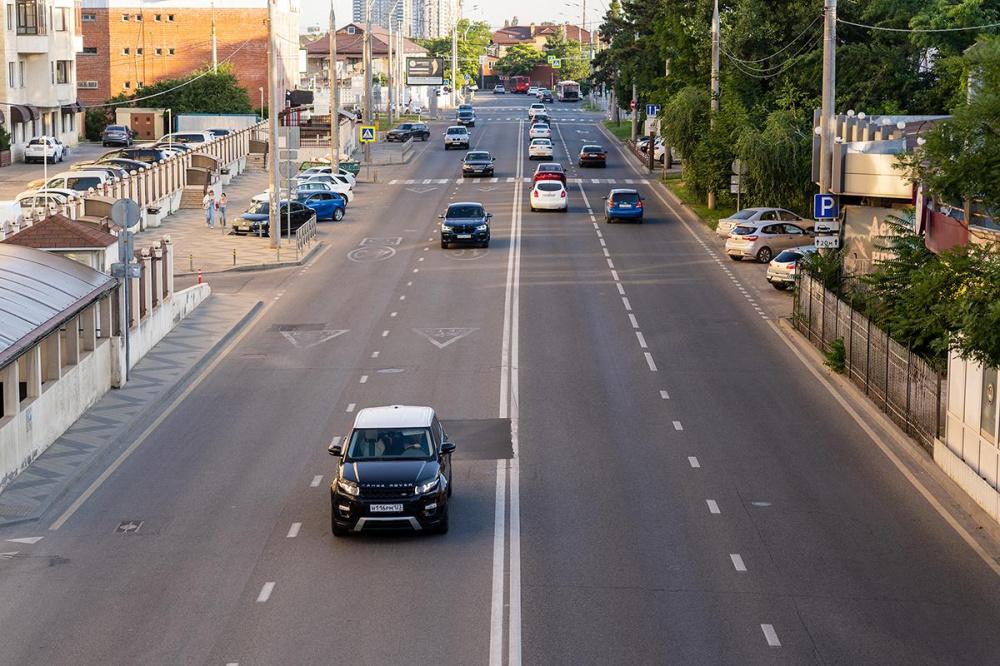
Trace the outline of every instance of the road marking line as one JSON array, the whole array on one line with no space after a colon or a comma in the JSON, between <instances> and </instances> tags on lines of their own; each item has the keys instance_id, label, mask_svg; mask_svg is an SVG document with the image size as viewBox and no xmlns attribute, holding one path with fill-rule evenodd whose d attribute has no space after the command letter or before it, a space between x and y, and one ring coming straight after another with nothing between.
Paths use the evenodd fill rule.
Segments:
<instances>
[{"instance_id":1,"label":"road marking line","mask_svg":"<svg viewBox=\"0 0 1000 666\"><path fill-rule=\"evenodd\" d=\"M371 358L378 358L380 353L379 351L373 351L371 355Z\"/></svg>"},{"instance_id":2,"label":"road marking line","mask_svg":"<svg viewBox=\"0 0 1000 666\"><path fill-rule=\"evenodd\" d=\"M614 264L612 260L613 259L607 258L609 259L606 259L608 266L613 269L614 268Z\"/></svg>"},{"instance_id":3,"label":"road marking line","mask_svg":"<svg viewBox=\"0 0 1000 666\"><path fill-rule=\"evenodd\" d=\"M432 179L425 179L421 182L424 184L430 184L432 181Z\"/></svg>"},{"instance_id":4,"label":"road marking line","mask_svg":"<svg viewBox=\"0 0 1000 666\"><path fill-rule=\"evenodd\" d=\"M716 501L712 499L708 499L706 502L708 506L709 510L711 514L722 514Z\"/></svg>"},{"instance_id":5,"label":"road marking line","mask_svg":"<svg viewBox=\"0 0 1000 666\"><path fill-rule=\"evenodd\" d=\"M696 456L689 456L688 461L691 467L694 468L700 468L700 464Z\"/></svg>"},{"instance_id":6,"label":"road marking line","mask_svg":"<svg viewBox=\"0 0 1000 666\"><path fill-rule=\"evenodd\" d=\"M649 352L645 352L644 354L650 371L657 372L657 368L655 364L652 356Z\"/></svg>"},{"instance_id":7,"label":"road marking line","mask_svg":"<svg viewBox=\"0 0 1000 666\"><path fill-rule=\"evenodd\" d=\"M398 183L398 180L396 179L391 179L388 184L390 185L394 185Z\"/></svg>"},{"instance_id":8,"label":"road marking line","mask_svg":"<svg viewBox=\"0 0 1000 666\"><path fill-rule=\"evenodd\" d=\"M595 232L598 237L599 238L603 239L603 235L600 231L599 229L597 230L595 230Z\"/></svg>"},{"instance_id":9,"label":"road marking line","mask_svg":"<svg viewBox=\"0 0 1000 666\"><path fill-rule=\"evenodd\" d=\"M602 247L603 253L608 258L610 255L606 247L604 247L603 249Z\"/></svg>"},{"instance_id":10,"label":"road marking line","mask_svg":"<svg viewBox=\"0 0 1000 666\"><path fill-rule=\"evenodd\" d=\"M634 314L630 313L629 312L628 317L633 328L638 329L639 327L637 320Z\"/></svg>"},{"instance_id":11,"label":"road marking line","mask_svg":"<svg viewBox=\"0 0 1000 666\"><path fill-rule=\"evenodd\" d=\"M623 285L619 282L615 282L616 286L620 294L620 295L624 296L626 292L625 291Z\"/></svg>"},{"instance_id":12,"label":"road marking line","mask_svg":"<svg viewBox=\"0 0 1000 666\"><path fill-rule=\"evenodd\" d=\"M394 311L390 313L390 317L393 318L395 318L396 317L398 313L395 311Z\"/></svg>"},{"instance_id":13,"label":"road marking line","mask_svg":"<svg viewBox=\"0 0 1000 666\"><path fill-rule=\"evenodd\" d=\"M746 572L747 569L742 558L740 554L732 553L730 557L734 566L735 570L741 572Z\"/></svg>"},{"instance_id":14,"label":"road marking line","mask_svg":"<svg viewBox=\"0 0 1000 666\"><path fill-rule=\"evenodd\" d=\"M612 277L615 282L619 281L619 277L617 271L613 270L611 272Z\"/></svg>"},{"instance_id":15,"label":"road marking line","mask_svg":"<svg viewBox=\"0 0 1000 666\"><path fill-rule=\"evenodd\" d=\"M423 251L429 251L429 248L424 246Z\"/></svg>"},{"instance_id":16,"label":"road marking line","mask_svg":"<svg viewBox=\"0 0 1000 666\"><path fill-rule=\"evenodd\" d=\"M770 647L781 647L781 644L775 631L772 624L760 624L761 628L767 642Z\"/></svg>"},{"instance_id":17,"label":"road marking line","mask_svg":"<svg viewBox=\"0 0 1000 666\"><path fill-rule=\"evenodd\" d=\"M639 344L642 349L647 349L648 347L644 337L641 331L635 331Z\"/></svg>"},{"instance_id":18,"label":"road marking line","mask_svg":"<svg viewBox=\"0 0 1000 666\"><path fill-rule=\"evenodd\" d=\"M411 272L416 273L418 273L420 269L416 268Z\"/></svg>"},{"instance_id":19,"label":"road marking line","mask_svg":"<svg viewBox=\"0 0 1000 666\"><path fill-rule=\"evenodd\" d=\"M673 421L673 426L676 431L683 431L683 427L680 421Z\"/></svg>"},{"instance_id":20,"label":"road marking line","mask_svg":"<svg viewBox=\"0 0 1000 666\"><path fill-rule=\"evenodd\" d=\"M389 330L384 330L381 335L383 338L388 336L389 334Z\"/></svg>"},{"instance_id":21,"label":"road marking line","mask_svg":"<svg viewBox=\"0 0 1000 666\"><path fill-rule=\"evenodd\" d=\"M270 597L275 585L275 582L266 582L263 586L261 590L256 599L257 603L262 603L267 602Z\"/></svg>"},{"instance_id":22,"label":"road marking line","mask_svg":"<svg viewBox=\"0 0 1000 666\"><path fill-rule=\"evenodd\" d=\"M346 409L346 412L350 413L354 411L356 406L356 403L349 403Z\"/></svg>"},{"instance_id":23,"label":"road marking line","mask_svg":"<svg viewBox=\"0 0 1000 666\"><path fill-rule=\"evenodd\" d=\"M660 397L665 400L669 399L669 395L668 391L664 390L660 390Z\"/></svg>"},{"instance_id":24,"label":"road marking line","mask_svg":"<svg viewBox=\"0 0 1000 666\"><path fill-rule=\"evenodd\" d=\"M401 295L399 298L400 301L402 301L406 299L406 297L405 295Z\"/></svg>"},{"instance_id":25,"label":"road marking line","mask_svg":"<svg viewBox=\"0 0 1000 666\"><path fill-rule=\"evenodd\" d=\"M599 237L599 243L600 243L602 247L606 247L606 243L604 239Z\"/></svg>"},{"instance_id":26,"label":"road marking line","mask_svg":"<svg viewBox=\"0 0 1000 666\"><path fill-rule=\"evenodd\" d=\"M425 260L424 257L420 257L418 260L419 262L423 262Z\"/></svg>"},{"instance_id":27,"label":"road marking line","mask_svg":"<svg viewBox=\"0 0 1000 666\"><path fill-rule=\"evenodd\" d=\"M310 483L310 487L317 487L321 484L323 477L322 475L315 475Z\"/></svg>"},{"instance_id":28,"label":"road marking line","mask_svg":"<svg viewBox=\"0 0 1000 666\"><path fill-rule=\"evenodd\" d=\"M366 383L368 379L368 375L362 375L360 378L359 383L364 384Z\"/></svg>"},{"instance_id":29,"label":"road marking line","mask_svg":"<svg viewBox=\"0 0 1000 666\"><path fill-rule=\"evenodd\" d=\"M626 310L630 312L632 311L632 307L628 298L626 297L622 297L622 301L624 306Z\"/></svg>"},{"instance_id":30,"label":"road marking line","mask_svg":"<svg viewBox=\"0 0 1000 666\"><path fill-rule=\"evenodd\" d=\"M299 533L302 523L300 522L295 522L291 524L291 525L285 538L295 538Z\"/></svg>"}]
</instances>

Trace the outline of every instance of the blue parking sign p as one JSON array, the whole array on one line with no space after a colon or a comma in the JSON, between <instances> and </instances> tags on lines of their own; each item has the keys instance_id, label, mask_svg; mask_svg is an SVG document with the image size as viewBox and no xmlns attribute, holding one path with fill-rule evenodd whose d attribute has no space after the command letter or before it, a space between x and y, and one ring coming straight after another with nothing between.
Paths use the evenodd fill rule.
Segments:
<instances>
[{"instance_id":1,"label":"blue parking sign p","mask_svg":"<svg viewBox=\"0 0 1000 666\"><path fill-rule=\"evenodd\" d=\"M839 217L839 208L837 198L834 194L816 194L814 197L814 208L813 217L818 220L821 219L835 219Z\"/></svg>"}]
</instances>

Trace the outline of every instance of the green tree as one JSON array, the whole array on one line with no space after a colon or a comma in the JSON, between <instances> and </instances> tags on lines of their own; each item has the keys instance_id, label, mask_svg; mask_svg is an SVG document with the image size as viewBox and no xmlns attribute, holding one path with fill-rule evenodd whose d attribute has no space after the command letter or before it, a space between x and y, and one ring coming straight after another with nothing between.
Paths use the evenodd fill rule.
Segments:
<instances>
[{"instance_id":1,"label":"green tree","mask_svg":"<svg viewBox=\"0 0 1000 666\"><path fill-rule=\"evenodd\" d=\"M563 80L584 81L589 78L590 65L584 56L579 42L567 39L564 31L561 26L557 33L546 38L546 43L543 49L546 57L552 56L560 60L559 78Z\"/></svg>"},{"instance_id":2,"label":"green tree","mask_svg":"<svg viewBox=\"0 0 1000 666\"><path fill-rule=\"evenodd\" d=\"M545 55L539 50L530 44L516 44L508 48L503 56L497 60L494 68L503 74L508 76L529 74L535 66L545 61Z\"/></svg>"},{"instance_id":3,"label":"green tree","mask_svg":"<svg viewBox=\"0 0 1000 666\"><path fill-rule=\"evenodd\" d=\"M481 21L474 22L467 19L459 19L457 26L457 51L460 75L467 75L473 80L479 75L479 56L485 54L486 50L492 39L492 33L488 23ZM451 80L452 50L452 38L450 34L442 37L416 40L427 51L429 56L445 58L445 78Z\"/></svg>"},{"instance_id":4,"label":"green tree","mask_svg":"<svg viewBox=\"0 0 1000 666\"><path fill-rule=\"evenodd\" d=\"M663 116L661 120L661 129L668 144L677 149L684 161L685 170L691 165L696 149L709 127L709 94L705 86L689 86L677 92L663 109Z\"/></svg>"},{"instance_id":5,"label":"green tree","mask_svg":"<svg viewBox=\"0 0 1000 666\"><path fill-rule=\"evenodd\" d=\"M804 213L808 210L808 203L814 190L811 180L812 138L812 116L803 109L780 109L769 113L761 129L755 124L746 128L738 138L735 153L747 169L742 178L746 205L772 205L777 201L784 207Z\"/></svg>"},{"instance_id":6,"label":"green tree","mask_svg":"<svg viewBox=\"0 0 1000 666\"><path fill-rule=\"evenodd\" d=\"M138 90L130 96L122 95L112 98L111 102L125 102L130 105L152 106L171 109L175 116L180 113L251 113L253 109L247 92L239 83L230 65L222 64L216 74L209 69L197 71L186 77L178 79L166 79Z\"/></svg>"}]
</instances>

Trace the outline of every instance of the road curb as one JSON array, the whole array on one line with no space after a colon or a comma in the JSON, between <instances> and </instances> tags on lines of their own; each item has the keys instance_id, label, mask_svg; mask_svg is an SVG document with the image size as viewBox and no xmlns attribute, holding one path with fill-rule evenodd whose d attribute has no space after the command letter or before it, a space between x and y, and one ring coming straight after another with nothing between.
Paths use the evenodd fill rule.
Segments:
<instances>
[{"instance_id":1,"label":"road curb","mask_svg":"<svg viewBox=\"0 0 1000 666\"><path fill-rule=\"evenodd\" d=\"M324 245L324 241L317 241L309 251L299 259L293 262L267 262L258 264L242 265L226 268L221 270L205 271L200 271L201 275L215 275L232 272L240 272L261 271L302 265L306 262ZM174 277L186 277L199 275L198 270L178 273L174 272Z\"/></svg>"},{"instance_id":2,"label":"road curb","mask_svg":"<svg viewBox=\"0 0 1000 666\"><path fill-rule=\"evenodd\" d=\"M62 500L79 478L96 467L104 465L120 453L121 446L139 435L161 414L162 410L145 412L126 426L124 430L112 439L109 445L92 460L65 477L65 481L60 489L37 511L28 516L0 520L0 528L22 523L39 521L54 506ZM169 405L183 387L187 385L224 346L258 314L263 306L263 302L259 300L189 368L171 384L158 400L161 404Z\"/></svg>"}]
</instances>

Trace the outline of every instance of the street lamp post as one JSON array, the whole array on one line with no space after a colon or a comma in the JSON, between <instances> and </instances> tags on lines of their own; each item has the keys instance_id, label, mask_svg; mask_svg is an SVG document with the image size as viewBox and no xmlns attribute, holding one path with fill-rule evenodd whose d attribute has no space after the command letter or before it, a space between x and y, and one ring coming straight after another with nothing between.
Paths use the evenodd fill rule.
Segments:
<instances>
[{"instance_id":1,"label":"street lamp post","mask_svg":"<svg viewBox=\"0 0 1000 666\"><path fill-rule=\"evenodd\" d=\"M332 174L339 166L340 161L339 102L339 95L337 71L337 47L335 9L335 1L331 0L330 5L329 34L330 64L328 70L328 75L330 113L330 134L331 164Z\"/></svg>"}]
</instances>

